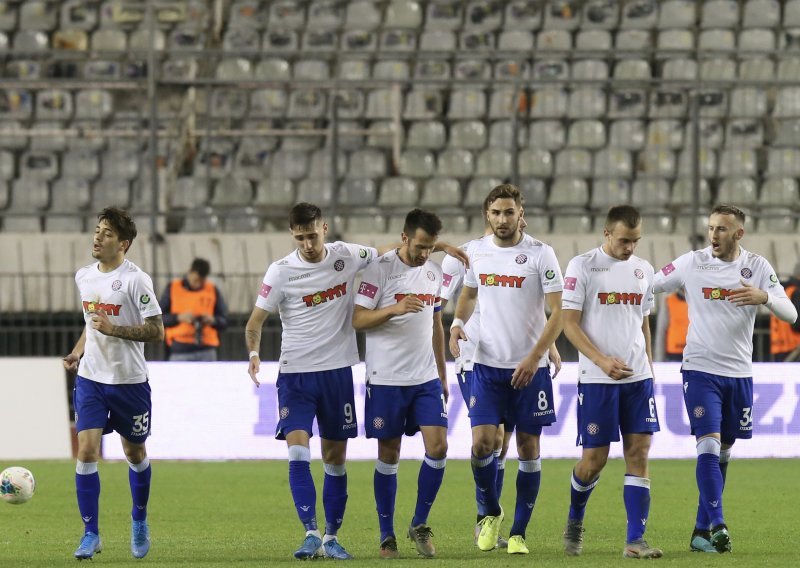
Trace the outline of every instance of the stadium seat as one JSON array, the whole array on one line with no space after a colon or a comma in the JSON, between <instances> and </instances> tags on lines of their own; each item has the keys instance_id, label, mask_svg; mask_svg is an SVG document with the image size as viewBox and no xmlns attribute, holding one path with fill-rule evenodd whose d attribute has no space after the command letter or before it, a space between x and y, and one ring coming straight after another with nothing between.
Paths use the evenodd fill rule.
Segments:
<instances>
[{"instance_id":1,"label":"stadium seat","mask_svg":"<svg viewBox=\"0 0 800 568\"><path fill-rule=\"evenodd\" d=\"M372 180L368 179L347 179L342 182L339 191L339 202L350 207L358 209L362 209L366 207L372 207L376 204L378 191L376 183Z\"/></svg>"},{"instance_id":2,"label":"stadium seat","mask_svg":"<svg viewBox=\"0 0 800 568\"><path fill-rule=\"evenodd\" d=\"M409 62L398 60L384 60L375 62L372 72L372 78L375 79L390 81L403 81L409 78L410 74L409 66Z\"/></svg>"},{"instance_id":3,"label":"stadium seat","mask_svg":"<svg viewBox=\"0 0 800 568\"><path fill-rule=\"evenodd\" d=\"M557 153L555 164L555 175L560 176L572 176L586 178L590 177L592 173L592 155L588 150L568 148Z\"/></svg>"},{"instance_id":4,"label":"stadium seat","mask_svg":"<svg viewBox=\"0 0 800 568\"><path fill-rule=\"evenodd\" d=\"M548 207L569 210L582 210L587 206L589 199L589 188L587 182L583 179L575 177L556 177L553 181L548 203Z\"/></svg>"},{"instance_id":5,"label":"stadium seat","mask_svg":"<svg viewBox=\"0 0 800 568\"><path fill-rule=\"evenodd\" d=\"M720 153L719 172L720 177L756 177L758 170L755 151L747 149L726 148Z\"/></svg>"},{"instance_id":6,"label":"stadium seat","mask_svg":"<svg viewBox=\"0 0 800 568\"><path fill-rule=\"evenodd\" d=\"M519 171L520 175L537 178L543 178L552 177L554 170L554 164L551 152L543 149L535 148L530 148L521 152L518 157Z\"/></svg>"},{"instance_id":7,"label":"stadium seat","mask_svg":"<svg viewBox=\"0 0 800 568\"><path fill-rule=\"evenodd\" d=\"M690 81L697 79L698 73L698 62L692 59L681 57L667 59L663 64L662 73L662 78L669 80Z\"/></svg>"},{"instance_id":8,"label":"stadium seat","mask_svg":"<svg viewBox=\"0 0 800 568\"><path fill-rule=\"evenodd\" d=\"M333 184L331 180L321 179L304 179L299 183L297 197L297 202L311 202L316 204L321 207L327 207L333 202L334 190Z\"/></svg>"},{"instance_id":9,"label":"stadium seat","mask_svg":"<svg viewBox=\"0 0 800 568\"><path fill-rule=\"evenodd\" d=\"M524 30L507 29L500 32L498 40L498 51L511 51L530 52L533 50L535 37L530 31Z\"/></svg>"},{"instance_id":10,"label":"stadium seat","mask_svg":"<svg viewBox=\"0 0 800 568\"><path fill-rule=\"evenodd\" d=\"M478 150L486 147L487 141L486 125L481 121L462 121L453 123L450 129L450 146L454 148L459 148L471 150Z\"/></svg>"},{"instance_id":11,"label":"stadium seat","mask_svg":"<svg viewBox=\"0 0 800 568\"><path fill-rule=\"evenodd\" d=\"M626 204L631 202L631 193L629 181L620 179L602 179L600 180L595 180L592 184L591 198L589 204L589 208L596 211L606 211L609 207L621 204Z\"/></svg>"},{"instance_id":12,"label":"stadium seat","mask_svg":"<svg viewBox=\"0 0 800 568\"><path fill-rule=\"evenodd\" d=\"M695 160L697 161L700 176L706 178L713 178L717 176L717 159L715 150L702 147L697 152L690 146L680 151L678 161L678 176L684 176L688 177L694 174Z\"/></svg>"},{"instance_id":13,"label":"stadium seat","mask_svg":"<svg viewBox=\"0 0 800 568\"><path fill-rule=\"evenodd\" d=\"M771 59L764 57L750 57L739 62L738 77L743 80L748 81L773 81L776 75L775 64Z\"/></svg>"},{"instance_id":14,"label":"stadium seat","mask_svg":"<svg viewBox=\"0 0 800 568\"><path fill-rule=\"evenodd\" d=\"M68 0L61 3L60 12L60 27L63 29L73 29L85 31L93 30L97 26L98 20L97 7L87 3L82 0Z\"/></svg>"},{"instance_id":15,"label":"stadium seat","mask_svg":"<svg viewBox=\"0 0 800 568\"><path fill-rule=\"evenodd\" d=\"M419 191L416 182L407 178L394 177L384 178L381 184L380 193L378 201L378 206L405 208L410 208L416 205L419 200Z\"/></svg>"},{"instance_id":16,"label":"stadium seat","mask_svg":"<svg viewBox=\"0 0 800 568\"><path fill-rule=\"evenodd\" d=\"M367 139L367 146L371 147L389 149L393 148L395 141L395 130L397 126L394 121L374 121L368 126L369 133ZM401 146L404 144L404 130L400 127L398 139Z\"/></svg>"},{"instance_id":17,"label":"stadium seat","mask_svg":"<svg viewBox=\"0 0 800 568\"><path fill-rule=\"evenodd\" d=\"M593 174L595 178L631 178L633 174L633 164L630 152L617 148L604 148L595 154L593 162Z\"/></svg>"},{"instance_id":18,"label":"stadium seat","mask_svg":"<svg viewBox=\"0 0 800 568\"><path fill-rule=\"evenodd\" d=\"M638 155L637 166L637 170L642 176L649 177L657 177L670 178L675 176L676 170L676 161L674 152L664 148L652 147L654 148L647 147Z\"/></svg>"},{"instance_id":19,"label":"stadium seat","mask_svg":"<svg viewBox=\"0 0 800 568\"><path fill-rule=\"evenodd\" d=\"M512 149L513 143L513 133L511 121L507 120L493 121L490 126L489 139L489 146L508 149ZM528 138L528 128L526 124L517 122L517 148L520 149L527 146Z\"/></svg>"},{"instance_id":20,"label":"stadium seat","mask_svg":"<svg viewBox=\"0 0 800 568\"><path fill-rule=\"evenodd\" d=\"M619 21L620 13L620 3L616 2L609 2L605 0L590 0L583 3L582 12L582 19L581 26L585 29L592 29L596 28L601 29L608 30L616 28Z\"/></svg>"},{"instance_id":21,"label":"stadium seat","mask_svg":"<svg viewBox=\"0 0 800 568\"><path fill-rule=\"evenodd\" d=\"M123 208L129 207L131 200L130 184L127 180L123 180L104 176L95 182L94 187L93 196L96 201Z\"/></svg>"},{"instance_id":22,"label":"stadium seat","mask_svg":"<svg viewBox=\"0 0 800 568\"><path fill-rule=\"evenodd\" d=\"M305 7L302 3L286 2L275 2L271 4L269 18L269 27L276 29L302 29L306 24L306 20Z\"/></svg>"},{"instance_id":23,"label":"stadium seat","mask_svg":"<svg viewBox=\"0 0 800 568\"><path fill-rule=\"evenodd\" d=\"M739 32L738 43L738 51L744 55L750 55L746 52L760 52L775 51L776 39L774 32L769 29L746 29Z\"/></svg>"},{"instance_id":24,"label":"stadium seat","mask_svg":"<svg viewBox=\"0 0 800 568\"><path fill-rule=\"evenodd\" d=\"M544 181L540 178L522 177L519 182L519 187L527 213L529 207L537 207L542 208L546 206L547 198L547 188ZM526 218L528 217L526 213Z\"/></svg>"},{"instance_id":25,"label":"stadium seat","mask_svg":"<svg viewBox=\"0 0 800 568\"><path fill-rule=\"evenodd\" d=\"M350 155L349 166L347 177L358 178L362 178L379 179L385 176L387 171L386 155L382 152L373 149L357 150Z\"/></svg>"},{"instance_id":26,"label":"stadium seat","mask_svg":"<svg viewBox=\"0 0 800 568\"><path fill-rule=\"evenodd\" d=\"M285 150L281 149L273 154L270 170L270 177L274 179L284 179L297 180L307 176L309 167L309 157L307 152L296 150Z\"/></svg>"},{"instance_id":27,"label":"stadium seat","mask_svg":"<svg viewBox=\"0 0 800 568\"><path fill-rule=\"evenodd\" d=\"M227 233L253 233L261 231L261 216L251 207L232 207L225 210L225 214L222 218L222 229Z\"/></svg>"},{"instance_id":28,"label":"stadium seat","mask_svg":"<svg viewBox=\"0 0 800 568\"><path fill-rule=\"evenodd\" d=\"M533 148L540 148L548 150L557 150L563 148L566 143L566 130L562 122L553 120L539 120L530 122L529 137L529 146Z\"/></svg>"},{"instance_id":29,"label":"stadium seat","mask_svg":"<svg viewBox=\"0 0 800 568\"><path fill-rule=\"evenodd\" d=\"M612 38L611 34L608 30L600 29L582 29L576 33L575 40L575 47L577 51L586 51L607 52L611 50L612 46Z\"/></svg>"},{"instance_id":30,"label":"stadium seat","mask_svg":"<svg viewBox=\"0 0 800 568\"><path fill-rule=\"evenodd\" d=\"M416 33L410 30L405 30L394 29L383 31L380 36L380 50L386 52L405 53L409 53L414 51L416 47L417 41Z\"/></svg>"},{"instance_id":31,"label":"stadium seat","mask_svg":"<svg viewBox=\"0 0 800 568\"><path fill-rule=\"evenodd\" d=\"M504 29L536 30L540 28L542 23L542 19L543 3L535 2L510 2L505 6L504 23Z\"/></svg>"},{"instance_id":32,"label":"stadium seat","mask_svg":"<svg viewBox=\"0 0 800 568\"><path fill-rule=\"evenodd\" d=\"M791 178L795 178L800 177L800 149L792 148L770 148L767 154L767 162L766 177Z\"/></svg>"},{"instance_id":33,"label":"stadium seat","mask_svg":"<svg viewBox=\"0 0 800 568\"><path fill-rule=\"evenodd\" d=\"M670 206L683 211L692 204L694 188L694 180L690 178L677 178L673 185L670 200ZM702 207L707 206L711 200L711 192L707 180L701 178L699 188L699 205Z\"/></svg>"},{"instance_id":34,"label":"stadium seat","mask_svg":"<svg viewBox=\"0 0 800 568\"><path fill-rule=\"evenodd\" d=\"M577 120L570 125L568 135L568 146L589 149L599 149L606 145L605 126L600 120Z\"/></svg>"},{"instance_id":35,"label":"stadium seat","mask_svg":"<svg viewBox=\"0 0 800 568\"><path fill-rule=\"evenodd\" d=\"M665 179L657 178L642 178L634 180L631 191L631 203L642 209L642 211L658 211L666 208L670 201L670 188L668 183Z\"/></svg>"},{"instance_id":36,"label":"stadium seat","mask_svg":"<svg viewBox=\"0 0 800 568\"><path fill-rule=\"evenodd\" d=\"M684 144L684 127L681 121L672 119L658 119L652 121L648 124L646 141L648 146L662 147L674 150L682 148Z\"/></svg>"},{"instance_id":37,"label":"stadium seat","mask_svg":"<svg viewBox=\"0 0 800 568\"><path fill-rule=\"evenodd\" d=\"M675 28L684 29L694 27L696 22L696 3L692 0L665 0L660 3L658 23L659 29L671 29Z\"/></svg>"},{"instance_id":38,"label":"stadium seat","mask_svg":"<svg viewBox=\"0 0 800 568\"><path fill-rule=\"evenodd\" d=\"M482 30L465 30L459 33L459 49L464 52L479 52L484 53L494 50L495 46L495 33Z\"/></svg>"},{"instance_id":39,"label":"stadium seat","mask_svg":"<svg viewBox=\"0 0 800 568\"><path fill-rule=\"evenodd\" d=\"M551 222L551 232L555 234L571 234L584 235L592 232L592 218L588 215L564 214L559 214L552 217Z\"/></svg>"},{"instance_id":40,"label":"stadium seat","mask_svg":"<svg viewBox=\"0 0 800 568\"><path fill-rule=\"evenodd\" d=\"M548 3L548 8L545 12L544 29L570 30L574 30L580 25L581 17L579 6L580 3L568 0L550 0Z\"/></svg>"},{"instance_id":41,"label":"stadium seat","mask_svg":"<svg viewBox=\"0 0 800 568\"><path fill-rule=\"evenodd\" d=\"M439 177L430 179L425 182L420 202L420 206L433 208L440 207L460 207L462 198L460 184L456 179L444 177Z\"/></svg>"},{"instance_id":42,"label":"stadium seat","mask_svg":"<svg viewBox=\"0 0 800 568\"><path fill-rule=\"evenodd\" d=\"M357 30L373 30L379 27L383 20L383 15L381 11L381 6L371 1L355 1L347 3L345 17L344 27L348 29Z\"/></svg>"},{"instance_id":43,"label":"stadium seat","mask_svg":"<svg viewBox=\"0 0 800 568\"><path fill-rule=\"evenodd\" d=\"M782 28L793 28L800 27L800 0L786 0L784 5Z\"/></svg>"},{"instance_id":44,"label":"stadium seat","mask_svg":"<svg viewBox=\"0 0 800 568\"><path fill-rule=\"evenodd\" d=\"M639 120L616 120L611 123L609 135L609 146L613 147L617 147L628 150L639 150L643 148L646 140L644 123Z\"/></svg>"},{"instance_id":45,"label":"stadium seat","mask_svg":"<svg viewBox=\"0 0 800 568\"><path fill-rule=\"evenodd\" d=\"M471 152L461 149L449 148L438 155L437 175L445 177L462 178L467 178L472 176L474 172L474 158Z\"/></svg>"},{"instance_id":46,"label":"stadium seat","mask_svg":"<svg viewBox=\"0 0 800 568\"><path fill-rule=\"evenodd\" d=\"M652 73L650 64L647 60L639 59L624 59L617 62L614 67L614 71L613 75L615 79L628 80L648 80L652 78ZM673 78L665 76L665 78Z\"/></svg>"},{"instance_id":47,"label":"stadium seat","mask_svg":"<svg viewBox=\"0 0 800 568\"><path fill-rule=\"evenodd\" d=\"M508 174L512 168L512 157L511 152L500 148L489 148L479 153L476 165L475 175L487 177L502 177Z\"/></svg>"},{"instance_id":48,"label":"stadium seat","mask_svg":"<svg viewBox=\"0 0 800 568\"><path fill-rule=\"evenodd\" d=\"M330 147L326 147L316 150L311 154L310 159L308 173L308 177L313 178L323 178L334 179L332 159L332 153ZM340 150L337 156L336 176L341 179L347 171L347 157L346 153Z\"/></svg>"},{"instance_id":49,"label":"stadium seat","mask_svg":"<svg viewBox=\"0 0 800 568\"><path fill-rule=\"evenodd\" d=\"M465 209L482 211L483 204L486 197L493 188L502 183L502 178L484 177L474 177L469 181L464 199L463 205Z\"/></svg>"},{"instance_id":50,"label":"stadium seat","mask_svg":"<svg viewBox=\"0 0 800 568\"><path fill-rule=\"evenodd\" d=\"M414 120L434 120L441 117L443 105L442 99L442 95L439 91L428 88L417 88L411 90L406 97L404 113L404 118Z\"/></svg>"},{"instance_id":51,"label":"stadium seat","mask_svg":"<svg viewBox=\"0 0 800 568\"><path fill-rule=\"evenodd\" d=\"M765 136L764 127L762 121L758 119L734 119L728 121L725 137L726 143L729 147L747 148L756 149L764 145ZM780 145L778 133L772 143L777 146Z\"/></svg>"},{"instance_id":52,"label":"stadium seat","mask_svg":"<svg viewBox=\"0 0 800 568\"><path fill-rule=\"evenodd\" d=\"M533 90L530 99L530 114L531 118L553 119L565 116L567 112L569 98L564 89L555 87L547 87Z\"/></svg>"},{"instance_id":53,"label":"stadium seat","mask_svg":"<svg viewBox=\"0 0 800 568\"><path fill-rule=\"evenodd\" d=\"M780 24L781 12L780 2L777 0L747 0L743 9L742 26L745 28L774 28Z\"/></svg>"},{"instance_id":54,"label":"stadium seat","mask_svg":"<svg viewBox=\"0 0 800 568\"><path fill-rule=\"evenodd\" d=\"M291 180L285 179L265 179L257 182L255 196L253 204L267 209L277 207L289 207L295 203L295 189Z\"/></svg>"},{"instance_id":55,"label":"stadium seat","mask_svg":"<svg viewBox=\"0 0 800 568\"><path fill-rule=\"evenodd\" d=\"M436 168L436 162L434 156L430 151L409 149L404 151L401 155L398 165L398 173L402 176L414 178L427 178L434 175Z\"/></svg>"},{"instance_id":56,"label":"stadium seat","mask_svg":"<svg viewBox=\"0 0 800 568\"><path fill-rule=\"evenodd\" d=\"M437 150L441 149L445 146L447 139L447 132L443 123L435 121L427 121L423 122L413 122L409 129L407 139L407 148L420 149Z\"/></svg>"},{"instance_id":57,"label":"stadium seat","mask_svg":"<svg viewBox=\"0 0 800 568\"><path fill-rule=\"evenodd\" d=\"M737 0L707 0L702 3L701 28L724 28L733 29L739 26L739 6Z\"/></svg>"},{"instance_id":58,"label":"stadium seat","mask_svg":"<svg viewBox=\"0 0 800 568\"><path fill-rule=\"evenodd\" d=\"M300 46L299 32L285 29L270 29L262 36L262 51L271 54L283 53L287 54L297 52Z\"/></svg>"},{"instance_id":59,"label":"stadium seat","mask_svg":"<svg viewBox=\"0 0 800 568\"><path fill-rule=\"evenodd\" d=\"M574 61L571 66L571 75L573 79L590 81L595 80L606 80L609 76L608 64L604 61L593 59L581 59L583 60Z\"/></svg>"},{"instance_id":60,"label":"stadium seat","mask_svg":"<svg viewBox=\"0 0 800 568\"><path fill-rule=\"evenodd\" d=\"M768 209L763 209L758 224L758 232L764 233L795 234L797 225L796 219L794 213L791 209L783 208L770 208Z\"/></svg>"},{"instance_id":61,"label":"stadium seat","mask_svg":"<svg viewBox=\"0 0 800 568\"><path fill-rule=\"evenodd\" d=\"M755 180L751 178L740 177L738 178L726 178L722 180L718 189L717 197L717 201L721 203L733 203L746 208L758 205L758 189Z\"/></svg>"}]
</instances>

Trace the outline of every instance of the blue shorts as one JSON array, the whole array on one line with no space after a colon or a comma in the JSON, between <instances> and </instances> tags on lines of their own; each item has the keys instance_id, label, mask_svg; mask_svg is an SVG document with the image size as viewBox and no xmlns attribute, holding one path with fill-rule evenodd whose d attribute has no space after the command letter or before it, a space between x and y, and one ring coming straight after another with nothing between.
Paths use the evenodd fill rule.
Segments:
<instances>
[{"instance_id":1,"label":"blue shorts","mask_svg":"<svg viewBox=\"0 0 800 568\"><path fill-rule=\"evenodd\" d=\"M448 426L446 405L440 380L438 378L418 385L407 386L375 385L367 384L367 395L365 401L365 429L367 438L392 439L403 435L412 436L423 426Z\"/></svg>"},{"instance_id":2,"label":"blue shorts","mask_svg":"<svg viewBox=\"0 0 800 568\"><path fill-rule=\"evenodd\" d=\"M104 434L115 431L130 442L142 445L150 434L151 405L151 390L149 382L113 385L100 383L77 375L73 393L73 402L75 413L76 431L102 428Z\"/></svg>"},{"instance_id":3,"label":"blue shorts","mask_svg":"<svg viewBox=\"0 0 800 568\"><path fill-rule=\"evenodd\" d=\"M732 442L736 439L748 439L752 438L753 416L753 384L752 377L743 378L725 377L698 371L682 370L684 399L692 434L698 437L714 433L719 433L723 442Z\"/></svg>"},{"instance_id":4,"label":"blue shorts","mask_svg":"<svg viewBox=\"0 0 800 568\"><path fill-rule=\"evenodd\" d=\"M588 448L604 447L620 440L620 434L650 433L660 431L654 396L653 380L650 378L636 382L616 384L596 383L578 383L578 408L577 412L578 432L576 444Z\"/></svg>"},{"instance_id":5,"label":"blue shorts","mask_svg":"<svg viewBox=\"0 0 800 568\"><path fill-rule=\"evenodd\" d=\"M276 439L284 440L286 435L295 430L302 430L312 436L312 425L316 416L320 437L329 440L344 440L356 437L358 428L356 416L352 372L350 367L336 369L316 372L296 373L279 373L276 384L278 393L279 419L276 429Z\"/></svg>"},{"instance_id":6,"label":"blue shorts","mask_svg":"<svg viewBox=\"0 0 800 568\"><path fill-rule=\"evenodd\" d=\"M515 427L521 432L540 436L543 426L553 424L556 420L550 371L548 367L540 367L536 372L530 384L523 389L514 389L510 383L514 370L496 368L476 363L473 369L469 414L472 427L483 425L498 425L505 422L507 431L512 431Z\"/></svg>"}]
</instances>

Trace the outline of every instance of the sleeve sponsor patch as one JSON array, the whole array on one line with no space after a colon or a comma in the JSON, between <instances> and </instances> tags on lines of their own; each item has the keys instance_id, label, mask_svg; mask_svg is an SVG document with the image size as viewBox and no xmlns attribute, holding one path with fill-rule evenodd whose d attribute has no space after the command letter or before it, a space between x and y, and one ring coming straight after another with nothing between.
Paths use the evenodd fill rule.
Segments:
<instances>
[{"instance_id":1,"label":"sleeve sponsor patch","mask_svg":"<svg viewBox=\"0 0 800 568\"><path fill-rule=\"evenodd\" d=\"M673 272L675 271L675 267L673 263L669 263L668 265L664 266L661 270L661 271L664 275L668 275Z\"/></svg>"},{"instance_id":2,"label":"sleeve sponsor patch","mask_svg":"<svg viewBox=\"0 0 800 568\"><path fill-rule=\"evenodd\" d=\"M442 279L442 283L443 287L449 287L453 277L449 274L444 273Z\"/></svg>"},{"instance_id":3,"label":"sleeve sponsor patch","mask_svg":"<svg viewBox=\"0 0 800 568\"><path fill-rule=\"evenodd\" d=\"M358 293L367 297L371 299L374 299L378 290L377 286L374 285L367 282L361 282L359 288Z\"/></svg>"},{"instance_id":4,"label":"sleeve sponsor patch","mask_svg":"<svg viewBox=\"0 0 800 568\"><path fill-rule=\"evenodd\" d=\"M570 290L574 291L576 287L577 282L577 278L575 277L566 277L564 283L564 289L566 290Z\"/></svg>"},{"instance_id":5,"label":"sleeve sponsor patch","mask_svg":"<svg viewBox=\"0 0 800 568\"><path fill-rule=\"evenodd\" d=\"M266 284L262 284L259 292L259 296L266 299L271 291L272 287Z\"/></svg>"}]
</instances>

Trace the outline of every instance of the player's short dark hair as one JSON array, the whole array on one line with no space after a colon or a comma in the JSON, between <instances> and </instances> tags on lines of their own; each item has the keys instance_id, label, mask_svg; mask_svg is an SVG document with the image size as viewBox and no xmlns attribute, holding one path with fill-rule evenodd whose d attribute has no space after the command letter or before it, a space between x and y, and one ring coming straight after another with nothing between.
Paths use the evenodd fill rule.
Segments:
<instances>
[{"instance_id":1,"label":"player's short dark hair","mask_svg":"<svg viewBox=\"0 0 800 568\"><path fill-rule=\"evenodd\" d=\"M431 212L417 208L415 208L406 215L403 231L408 237L413 237L417 229L421 229L431 236L437 236L442 230L443 226L439 217L435 214Z\"/></svg>"},{"instance_id":2,"label":"player's short dark hair","mask_svg":"<svg viewBox=\"0 0 800 568\"><path fill-rule=\"evenodd\" d=\"M105 220L117 235L120 241L128 240L129 244L126 253L137 235L137 229L135 223L128 213L128 212L120 208L114 207L107 207L98 214L98 221Z\"/></svg>"},{"instance_id":3,"label":"player's short dark hair","mask_svg":"<svg viewBox=\"0 0 800 568\"><path fill-rule=\"evenodd\" d=\"M737 207L733 205L727 204L720 204L715 206L712 210L710 214L732 215L744 226L746 219L746 214L742 210Z\"/></svg>"},{"instance_id":4,"label":"player's short dark hair","mask_svg":"<svg viewBox=\"0 0 800 568\"><path fill-rule=\"evenodd\" d=\"M513 199L516 205L521 206L523 205L523 199L519 188L512 184L503 183L497 186L492 189L484 201L484 211L488 211L492 203L498 199L509 198Z\"/></svg>"},{"instance_id":5,"label":"player's short dark hair","mask_svg":"<svg viewBox=\"0 0 800 568\"><path fill-rule=\"evenodd\" d=\"M196 272L201 278L205 279L210 273L210 264L208 260L201 258L195 258L192 262L190 268L190 272Z\"/></svg>"},{"instance_id":6,"label":"player's short dark hair","mask_svg":"<svg viewBox=\"0 0 800 568\"><path fill-rule=\"evenodd\" d=\"M642 218L640 212L636 207L629 205L618 205L610 208L607 215L605 223L605 229L610 231L619 222L623 223L627 228L632 229L640 225Z\"/></svg>"},{"instance_id":7,"label":"player's short dark hair","mask_svg":"<svg viewBox=\"0 0 800 568\"><path fill-rule=\"evenodd\" d=\"M289 228L301 227L305 227L312 224L316 221L322 218L322 211L318 206L307 202L301 202L292 207L289 214Z\"/></svg>"}]
</instances>

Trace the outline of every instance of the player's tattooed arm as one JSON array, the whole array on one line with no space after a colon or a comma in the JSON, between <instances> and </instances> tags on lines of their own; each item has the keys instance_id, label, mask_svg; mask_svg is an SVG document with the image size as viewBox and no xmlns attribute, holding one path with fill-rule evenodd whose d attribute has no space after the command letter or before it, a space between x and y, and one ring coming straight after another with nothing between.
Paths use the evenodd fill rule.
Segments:
<instances>
[{"instance_id":1,"label":"player's tattooed arm","mask_svg":"<svg viewBox=\"0 0 800 568\"><path fill-rule=\"evenodd\" d=\"M144 324L133 326L122 326L112 325L111 331L108 335L119 338L133 341L144 342L159 342L164 340L164 329L161 314L145 318Z\"/></svg>"}]
</instances>

